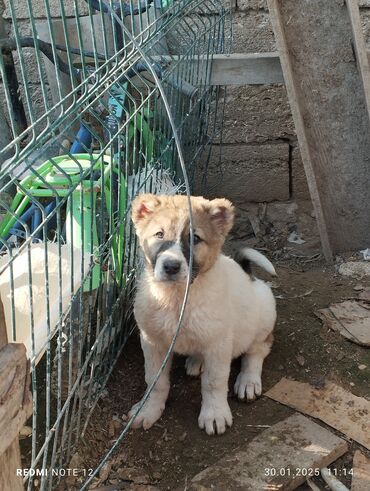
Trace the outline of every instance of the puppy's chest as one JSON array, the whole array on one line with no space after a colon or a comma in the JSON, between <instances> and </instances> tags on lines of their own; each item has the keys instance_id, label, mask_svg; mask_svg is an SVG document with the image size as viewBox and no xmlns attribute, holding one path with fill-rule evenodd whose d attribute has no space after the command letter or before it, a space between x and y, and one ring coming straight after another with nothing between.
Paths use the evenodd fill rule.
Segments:
<instances>
[{"instance_id":1,"label":"puppy's chest","mask_svg":"<svg viewBox=\"0 0 370 491\"><path fill-rule=\"evenodd\" d=\"M209 336L209 316L204 308L197 306L188 305L183 316L183 320L175 346L175 350L180 353L185 353L193 352L195 346L201 346L206 343ZM153 309L152 323L149 327L150 332L147 333L151 336L155 336L159 342L164 342L169 345L178 327L181 309L181 305L174 308L163 308Z\"/></svg>"}]
</instances>

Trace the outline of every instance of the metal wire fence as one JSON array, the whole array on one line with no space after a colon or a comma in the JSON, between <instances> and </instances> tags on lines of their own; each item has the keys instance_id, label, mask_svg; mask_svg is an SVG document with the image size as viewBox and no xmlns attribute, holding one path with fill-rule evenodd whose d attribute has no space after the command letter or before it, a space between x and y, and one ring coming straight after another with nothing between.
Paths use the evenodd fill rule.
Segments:
<instances>
[{"instance_id":1,"label":"metal wire fence","mask_svg":"<svg viewBox=\"0 0 370 491\"><path fill-rule=\"evenodd\" d=\"M194 179L199 159L204 158L218 128L217 89L209 85L212 56L225 50L227 12L219 0L159 0L136 3L72 0L8 0L3 17L8 21L0 24L0 60L2 103L0 107L0 214L0 295L3 300L8 340L25 343L31 363L33 406L31 443L25 439L22 449L24 466L39 472L28 474L25 480L29 489L53 489L60 474L51 471L67 465L133 326L131 304L138 264L135 237L129 219L131 200L139 192L175 193L183 190L183 175L173 131L163 97L167 99L185 159L190 182Z\"/></svg>"}]
</instances>

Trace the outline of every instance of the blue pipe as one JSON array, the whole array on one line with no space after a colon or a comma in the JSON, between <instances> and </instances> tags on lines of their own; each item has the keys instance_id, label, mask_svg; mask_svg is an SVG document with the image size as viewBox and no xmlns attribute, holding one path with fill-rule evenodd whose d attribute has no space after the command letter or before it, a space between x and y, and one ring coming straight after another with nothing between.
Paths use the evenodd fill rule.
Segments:
<instances>
[{"instance_id":1,"label":"blue pipe","mask_svg":"<svg viewBox=\"0 0 370 491\"><path fill-rule=\"evenodd\" d=\"M85 124L81 123L79 130L77 134L70 150L70 154L85 153L90 149L92 142L92 135L89 129Z\"/></svg>"}]
</instances>

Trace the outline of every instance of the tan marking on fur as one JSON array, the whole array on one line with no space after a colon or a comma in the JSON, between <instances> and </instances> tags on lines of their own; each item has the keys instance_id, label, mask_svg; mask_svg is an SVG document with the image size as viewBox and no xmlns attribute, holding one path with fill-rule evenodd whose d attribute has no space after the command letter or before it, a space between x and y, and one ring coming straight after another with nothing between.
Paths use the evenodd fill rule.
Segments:
<instances>
[{"instance_id":1,"label":"tan marking on fur","mask_svg":"<svg viewBox=\"0 0 370 491\"><path fill-rule=\"evenodd\" d=\"M132 207L132 217L141 247L146 241L150 245L156 241L155 234L162 229L165 233L164 240L179 241L185 228L186 233L190 230L189 219L188 200L186 196L177 195L173 196L144 194L137 197L134 201ZM218 257L226 237L232 227L234 218L234 208L228 200L222 198L212 200L208 200L202 197L191 197L194 231L203 239L194 249L194 259L199 269L199 274L206 272L212 267Z\"/></svg>"}]
</instances>

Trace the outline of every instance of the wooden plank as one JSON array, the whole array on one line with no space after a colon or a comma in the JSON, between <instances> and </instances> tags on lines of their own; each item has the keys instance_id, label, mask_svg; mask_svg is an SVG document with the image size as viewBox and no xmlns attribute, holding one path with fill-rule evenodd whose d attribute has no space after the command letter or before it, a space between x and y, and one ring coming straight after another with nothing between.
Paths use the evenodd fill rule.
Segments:
<instances>
[{"instance_id":1,"label":"wooden plank","mask_svg":"<svg viewBox=\"0 0 370 491\"><path fill-rule=\"evenodd\" d=\"M307 383L303 383L283 378L269 391L265 395L270 398L304 413L321 420L359 443L370 450L370 435L369 431L370 425L370 401L354 395L329 381L324 388L316 388Z\"/></svg>"},{"instance_id":2,"label":"wooden plank","mask_svg":"<svg viewBox=\"0 0 370 491\"><path fill-rule=\"evenodd\" d=\"M353 38L351 24L345 3L334 0L267 0L278 47L286 85L301 151L311 196L315 210L324 254L327 259L331 259L333 253L367 247L370 242L370 172L370 125L361 76L358 71L352 47Z\"/></svg>"},{"instance_id":3,"label":"wooden plank","mask_svg":"<svg viewBox=\"0 0 370 491\"><path fill-rule=\"evenodd\" d=\"M351 487L351 491L370 491L370 459L365 456L360 450L356 450L353 460L353 471Z\"/></svg>"},{"instance_id":4,"label":"wooden plank","mask_svg":"<svg viewBox=\"0 0 370 491\"><path fill-rule=\"evenodd\" d=\"M188 490L206 489L224 490L228 489L237 490L292 490L304 482L312 472L328 465L346 452L348 448L346 442L329 431L301 415L295 414L261 433L244 447L234 452L230 453L215 464L196 475L192 480L192 485Z\"/></svg>"}]
</instances>

